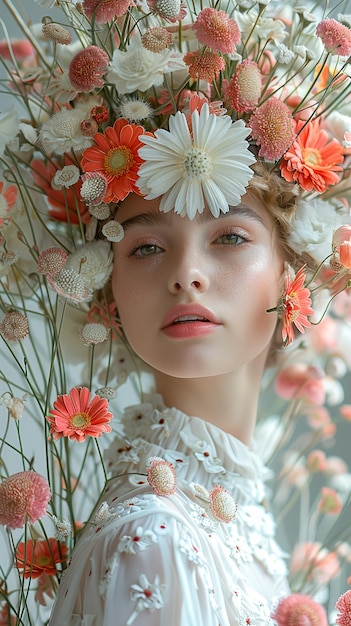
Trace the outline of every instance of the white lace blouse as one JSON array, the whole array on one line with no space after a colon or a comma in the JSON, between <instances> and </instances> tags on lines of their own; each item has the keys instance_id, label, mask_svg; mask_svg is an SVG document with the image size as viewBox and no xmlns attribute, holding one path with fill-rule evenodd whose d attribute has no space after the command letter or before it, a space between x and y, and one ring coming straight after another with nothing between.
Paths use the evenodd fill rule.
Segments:
<instances>
[{"instance_id":1,"label":"white lace blouse","mask_svg":"<svg viewBox=\"0 0 351 626\"><path fill-rule=\"evenodd\" d=\"M274 540L274 521L262 504L265 496L264 481L270 474L255 453L239 440L197 417L190 417L173 408L165 408L160 396L153 396L150 401L127 409L123 421L126 436L115 439L107 452L106 459L113 480L109 482L92 524L87 525L75 548L70 564L63 577L49 626L216 626L268 626L274 623L270 618L271 608L278 598L287 593L286 569L281 552ZM177 487L172 495L158 496L147 482L146 469L150 457L159 457L173 464L176 469ZM211 512L208 495L215 485L221 485L232 495L237 505L236 517L230 522L220 522Z\"/></svg>"}]
</instances>

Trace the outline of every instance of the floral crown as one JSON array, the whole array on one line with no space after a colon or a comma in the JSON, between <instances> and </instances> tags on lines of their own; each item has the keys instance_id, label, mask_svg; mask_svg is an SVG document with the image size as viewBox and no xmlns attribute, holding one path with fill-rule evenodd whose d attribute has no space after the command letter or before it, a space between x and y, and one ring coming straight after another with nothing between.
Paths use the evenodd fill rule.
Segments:
<instances>
[{"instance_id":1,"label":"floral crown","mask_svg":"<svg viewBox=\"0 0 351 626\"><path fill-rule=\"evenodd\" d=\"M317 263L332 258L335 273L349 271L348 238L334 246L330 236L337 227L347 224L350 190L348 170L350 148L351 85L348 61L351 50L350 16L327 17L318 6L313 14L298 5L277 8L274 2L183 3L179 0L115 0L51 1L37 0L37 4L61 14L43 17L42 24L29 29L11 0L3 0L26 35L26 40L10 41L7 36L0 44L8 75L7 90L22 103L21 122L12 107L0 115L1 149L4 180L1 184L2 207L0 217L3 275L18 259L12 244L19 194L30 222L35 221L60 240L60 247L51 247L40 254L38 267L58 293L76 303L91 299L94 290L104 285L111 270L111 252L95 239L97 228L109 242L119 242L124 230L114 217L116 205L134 191L148 199L160 198L160 211L173 211L191 219L207 205L215 217L239 203L254 173L255 162L260 161L285 180L300 197L292 219L291 247L300 254L307 252ZM28 190L28 177L34 181Z\"/></svg>"}]
</instances>

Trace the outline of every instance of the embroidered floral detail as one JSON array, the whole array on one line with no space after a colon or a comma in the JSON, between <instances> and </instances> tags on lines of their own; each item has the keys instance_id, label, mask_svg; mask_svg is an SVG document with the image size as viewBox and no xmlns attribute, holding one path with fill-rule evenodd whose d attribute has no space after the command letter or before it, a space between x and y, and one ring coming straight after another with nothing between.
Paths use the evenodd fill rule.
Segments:
<instances>
[{"instance_id":1,"label":"embroidered floral detail","mask_svg":"<svg viewBox=\"0 0 351 626\"><path fill-rule=\"evenodd\" d=\"M226 540L226 544L229 550L229 556L233 559L238 563L249 563L253 561L252 551L249 544L247 542L244 537L239 534L233 534Z\"/></svg>"},{"instance_id":2,"label":"embroidered floral detail","mask_svg":"<svg viewBox=\"0 0 351 626\"><path fill-rule=\"evenodd\" d=\"M99 586L99 592L101 596L105 597L108 587L118 563L118 558L116 554L113 554L108 560L106 564L105 570L100 581Z\"/></svg>"},{"instance_id":3,"label":"embroidered floral detail","mask_svg":"<svg viewBox=\"0 0 351 626\"><path fill-rule=\"evenodd\" d=\"M139 438L131 440L120 437L116 437L108 449L105 451L104 456L110 473L122 473L126 470L120 468L122 464L131 464L136 465L140 460L140 454L146 447L146 442Z\"/></svg>"},{"instance_id":4,"label":"embroidered floral detail","mask_svg":"<svg viewBox=\"0 0 351 626\"><path fill-rule=\"evenodd\" d=\"M149 459L147 470L148 476L148 481L150 485L158 495L170 495L174 493L176 489L176 474L173 465L164 460L157 457L154 457Z\"/></svg>"},{"instance_id":5,"label":"embroidered floral detail","mask_svg":"<svg viewBox=\"0 0 351 626\"><path fill-rule=\"evenodd\" d=\"M237 509L237 505L232 496L229 492L219 485L215 485L214 489L210 493L210 504L212 513L214 517L218 520L222 522L228 523L234 520L236 516Z\"/></svg>"},{"instance_id":6,"label":"embroidered floral detail","mask_svg":"<svg viewBox=\"0 0 351 626\"><path fill-rule=\"evenodd\" d=\"M136 607L126 624L128 626L133 623L140 613L144 610L152 612L163 607L164 603L162 592L165 586L159 583L159 576L156 576L153 583L148 581L146 575L142 574L139 579L139 584L135 584L131 585L131 589L130 596L132 601L136 601Z\"/></svg>"},{"instance_id":7,"label":"embroidered floral detail","mask_svg":"<svg viewBox=\"0 0 351 626\"><path fill-rule=\"evenodd\" d=\"M219 523L215 521L210 518L205 508L200 506L196 504L191 504L191 509L190 514L193 519L197 525L206 530L215 530Z\"/></svg>"},{"instance_id":8,"label":"embroidered floral detail","mask_svg":"<svg viewBox=\"0 0 351 626\"><path fill-rule=\"evenodd\" d=\"M142 511L151 507L158 506L158 498L152 494L145 494L138 497L132 498L126 500L122 503L115 507L116 515L119 518L127 516L133 513Z\"/></svg>"},{"instance_id":9,"label":"embroidered floral detail","mask_svg":"<svg viewBox=\"0 0 351 626\"><path fill-rule=\"evenodd\" d=\"M178 543L178 546L181 552L185 554L188 560L196 565L201 566L205 565L205 561L198 547L194 543L188 534L182 537L181 537Z\"/></svg>"},{"instance_id":10,"label":"embroidered floral detail","mask_svg":"<svg viewBox=\"0 0 351 626\"><path fill-rule=\"evenodd\" d=\"M250 625L255 626L274 626L274 624L270 617L270 613L267 605L262 601L262 597L253 590L251 589L245 589L245 596L239 587L233 587L233 601L239 613L239 619L238 626L246 626Z\"/></svg>"},{"instance_id":11,"label":"embroidered floral detail","mask_svg":"<svg viewBox=\"0 0 351 626\"><path fill-rule=\"evenodd\" d=\"M118 552L125 552L131 554L137 554L137 547L140 551L144 551L148 547L154 543L157 543L157 538L154 532L150 530L145 530L141 527L138 527L134 535L133 536L125 535L119 540L118 547Z\"/></svg>"},{"instance_id":12,"label":"embroidered floral detail","mask_svg":"<svg viewBox=\"0 0 351 626\"><path fill-rule=\"evenodd\" d=\"M189 486L193 494L205 502L209 503L210 501L210 495L207 489L201 485L197 483L192 482Z\"/></svg>"},{"instance_id":13,"label":"embroidered floral detail","mask_svg":"<svg viewBox=\"0 0 351 626\"><path fill-rule=\"evenodd\" d=\"M194 436L191 441L190 439L186 442L192 450L196 457L203 465L205 470L209 473L217 474L218 473L224 473L226 472L225 468L221 465L221 460L215 456L215 452L211 450L212 446L204 441L196 440Z\"/></svg>"},{"instance_id":14,"label":"embroidered floral detail","mask_svg":"<svg viewBox=\"0 0 351 626\"><path fill-rule=\"evenodd\" d=\"M169 437L170 431L170 424L166 417L164 412L161 412L156 409L153 413L153 422L150 426L151 430L158 430L160 434L161 441L165 438Z\"/></svg>"}]
</instances>

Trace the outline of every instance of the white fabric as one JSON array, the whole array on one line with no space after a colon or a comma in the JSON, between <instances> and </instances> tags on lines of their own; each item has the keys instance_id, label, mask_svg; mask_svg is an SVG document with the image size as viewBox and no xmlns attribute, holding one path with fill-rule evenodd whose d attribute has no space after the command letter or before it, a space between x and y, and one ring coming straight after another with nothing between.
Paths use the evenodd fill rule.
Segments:
<instances>
[{"instance_id":1,"label":"white fabric","mask_svg":"<svg viewBox=\"0 0 351 626\"><path fill-rule=\"evenodd\" d=\"M115 439L106 454L107 464L113 478L107 485L102 501L107 502L83 532L61 583L50 626L205 626L273 626L270 616L272 604L287 591L286 568L274 539L274 524L271 514L261 505L265 495L264 482L269 473L256 454L240 441L196 417L190 417L174 409L165 408L159 396L153 396L150 402L127 409L124 416L125 437ZM146 467L149 457L160 457L175 464L177 477L177 489L173 495L159 497L147 483ZM236 519L228 523L219 522L210 514L206 495L217 484L222 485L232 494L238 506Z\"/></svg>"}]
</instances>

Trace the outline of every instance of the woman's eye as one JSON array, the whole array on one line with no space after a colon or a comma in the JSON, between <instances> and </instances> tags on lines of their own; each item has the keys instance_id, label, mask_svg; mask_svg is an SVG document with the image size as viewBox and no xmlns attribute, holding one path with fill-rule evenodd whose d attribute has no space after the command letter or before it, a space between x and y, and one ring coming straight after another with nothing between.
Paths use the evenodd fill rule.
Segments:
<instances>
[{"instance_id":1,"label":"woman's eye","mask_svg":"<svg viewBox=\"0 0 351 626\"><path fill-rule=\"evenodd\" d=\"M222 235L216 239L215 243L224 244L234 245L238 245L244 242L245 238L241 236L236 233L227 233Z\"/></svg>"},{"instance_id":2,"label":"woman's eye","mask_svg":"<svg viewBox=\"0 0 351 626\"><path fill-rule=\"evenodd\" d=\"M160 247L155 244L146 244L139 246L132 251L131 256L135 256L142 257L151 256L157 254L158 254L163 251Z\"/></svg>"}]
</instances>

